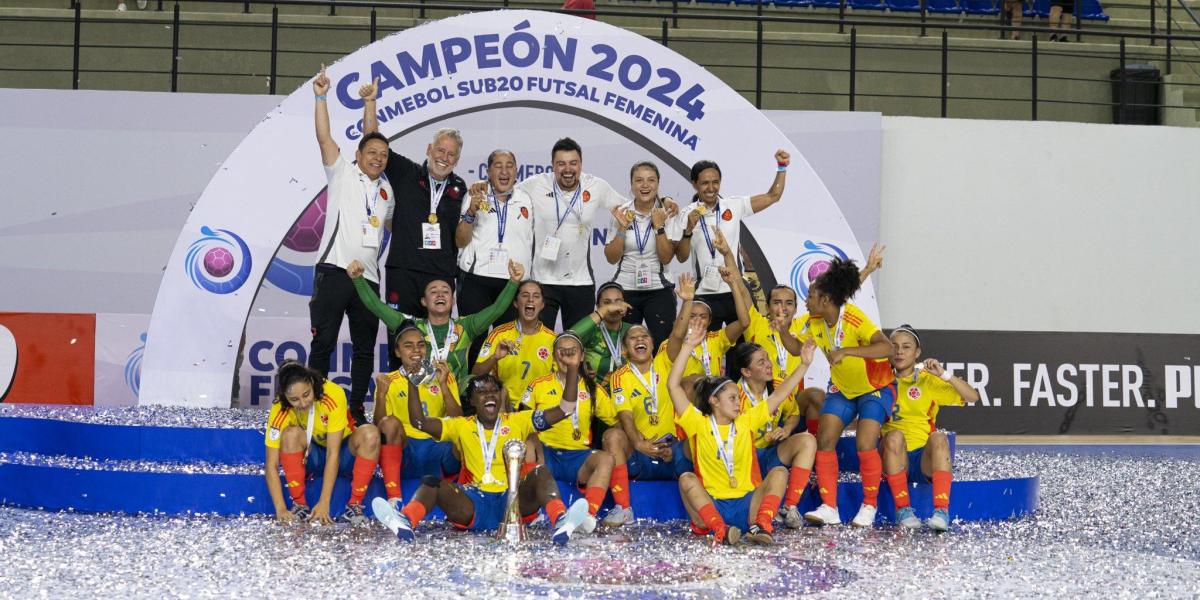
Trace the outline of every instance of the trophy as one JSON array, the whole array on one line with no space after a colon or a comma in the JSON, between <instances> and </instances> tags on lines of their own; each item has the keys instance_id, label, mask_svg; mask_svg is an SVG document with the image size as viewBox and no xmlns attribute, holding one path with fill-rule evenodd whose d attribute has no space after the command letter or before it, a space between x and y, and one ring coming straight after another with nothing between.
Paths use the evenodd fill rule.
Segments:
<instances>
[{"instance_id":1,"label":"trophy","mask_svg":"<svg viewBox=\"0 0 1200 600\"><path fill-rule=\"evenodd\" d=\"M407 372L403 372L406 378L414 384L420 386L431 383L436 377L436 369L428 358L421 361L418 365L411 373Z\"/></svg>"},{"instance_id":2,"label":"trophy","mask_svg":"<svg viewBox=\"0 0 1200 600\"><path fill-rule=\"evenodd\" d=\"M507 441L502 449L506 467L508 487L505 515L497 531L497 539L512 544L525 540L525 530L519 510L518 491L521 464L524 458L525 451L524 442L514 439Z\"/></svg>"}]
</instances>

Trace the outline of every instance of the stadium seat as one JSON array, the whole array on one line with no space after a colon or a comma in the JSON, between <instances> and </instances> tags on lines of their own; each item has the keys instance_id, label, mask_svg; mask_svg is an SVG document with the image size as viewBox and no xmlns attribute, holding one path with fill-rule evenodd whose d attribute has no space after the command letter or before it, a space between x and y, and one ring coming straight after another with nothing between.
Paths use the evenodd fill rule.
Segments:
<instances>
[{"instance_id":1,"label":"stadium seat","mask_svg":"<svg viewBox=\"0 0 1200 600\"><path fill-rule=\"evenodd\" d=\"M857 10L874 10L881 11L886 10L886 5L883 4L883 0L847 0L847 6Z\"/></svg>"},{"instance_id":2,"label":"stadium seat","mask_svg":"<svg viewBox=\"0 0 1200 600\"><path fill-rule=\"evenodd\" d=\"M964 11L959 5L958 0L927 0L926 5L926 9L928 13L951 14L958 14Z\"/></svg>"},{"instance_id":3,"label":"stadium seat","mask_svg":"<svg viewBox=\"0 0 1200 600\"><path fill-rule=\"evenodd\" d=\"M1035 18L1037 17L1044 18L1048 16L1050 7L1049 0L1035 0L1032 2L1025 2L1023 10L1023 15L1026 17Z\"/></svg>"},{"instance_id":4,"label":"stadium seat","mask_svg":"<svg viewBox=\"0 0 1200 600\"><path fill-rule=\"evenodd\" d=\"M813 5L813 0L775 0L773 4L777 7L781 7L798 8L809 7Z\"/></svg>"},{"instance_id":5,"label":"stadium seat","mask_svg":"<svg viewBox=\"0 0 1200 600\"><path fill-rule=\"evenodd\" d=\"M760 0L734 0L734 5L745 6L756 6ZM762 4L765 6L773 3L772 0L762 0Z\"/></svg>"},{"instance_id":6,"label":"stadium seat","mask_svg":"<svg viewBox=\"0 0 1200 600\"><path fill-rule=\"evenodd\" d=\"M731 4L731 0L695 0L697 4L705 3L710 4L714 4L727 5Z\"/></svg>"},{"instance_id":7,"label":"stadium seat","mask_svg":"<svg viewBox=\"0 0 1200 600\"><path fill-rule=\"evenodd\" d=\"M828 8L838 8L841 4L841 0L813 0L811 4L815 7Z\"/></svg>"},{"instance_id":8,"label":"stadium seat","mask_svg":"<svg viewBox=\"0 0 1200 600\"><path fill-rule=\"evenodd\" d=\"M920 12L920 0L885 0L886 5L889 10L896 12Z\"/></svg>"},{"instance_id":9,"label":"stadium seat","mask_svg":"<svg viewBox=\"0 0 1200 600\"><path fill-rule=\"evenodd\" d=\"M1100 4L1099 0L1080 0L1079 18L1090 20L1095 20L1107 22L1109 20L1109 16L1105 14L1103 8Z\"/></svg>"},{"instance_id":10,"label":"stadium seat","mask_svg":"<svg viewBox=\"0 0 1200 600\"><path fill-rule=\"evenodd\" d=\"M979 15L994 15L999 14L1000 10L996 5L998 0L961 0L962 9L968 14Z\"/></svg>"}]
</instances>

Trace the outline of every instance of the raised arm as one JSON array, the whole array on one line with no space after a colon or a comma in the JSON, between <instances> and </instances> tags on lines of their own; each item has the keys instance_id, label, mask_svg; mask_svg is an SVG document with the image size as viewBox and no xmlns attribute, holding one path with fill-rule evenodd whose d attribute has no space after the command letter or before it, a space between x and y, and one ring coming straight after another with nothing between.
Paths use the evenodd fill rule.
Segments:
<instances>
[{"instance_id":1,"label":"raised arm","mask_svg":"<svg viewBox=\"0 0 1200 600\"><path fill-rule=\"evenodd\" d=\"M498 362L509 354L513 349L513 345L511 341L497 341L486 358L477 359L476 364L472 367L471 374L474 376L481 376L488 373L498 373L497 368Z\"/></svg>"},{"instance_id":2,"label":"raised arm","mask_svg":"<svg viewBox=\"0 0 1200 600\"><path fill-rule=\"evenodd\" d=\"M332 166L338 158L339 148L330 133L330 121L326 97L331 86L325 70L326 66L322 65L321 69L313 83L313 89L315 97L315 123L316 137L321 153L323 166Z\"/></svg>"},{"instance_id":3,"label":"raised arm","mask_svg":"<svg viewBox=\"0 0 1200 600\"><path fill-rule=\"evenodd\" d=\"M872 246L864 266L860 271L860 283L865 283L870 275L875 271L883 267L883 253L887 245L880 246L876 241Z\"/></svg>"},{"instance_id":4,"label":"raised arm","mask_svg":"<svg viewBox=\"0 0 1200 600\"><path fill-rule=\"evenodd\" d=\"M480 203L486 202L486 184L480 187L480 181L470 187L469 193L470 197L466 202L464 214L456 226L455 235L456 245L460 248L465 248L472 240L477 211Z\"/></svg>"},{"instance_id":5,"label":"raised arm","mask_svg":"<svg viewBox=\"0 0 1200 600\"><path fill-rule=\"evenodd\" d=\"M687 214L680 240L675 245L674 252L676 259L680 262L686 262L690 257L693 234L701 216L698 210L693 209Z\"/></svg>"},{"instance_id":6,"label":"raised arm","mask_svg":"<svg viewBox=\"0 0 1200 600\"><path fill-rule=\"evenodd\" d=\"M727 339L732 343L736 343L750 323L749 308L752 299L748 290L745 285L742 274L736 263L735 250L731 248L719 229L715 229L714 247L721 253L724 259L724 266L719 270L724 281L730 286L735 306L737 321L729 324L724 328Z\"/></svg>"},{"instance_id":7,"label":"raised arm","mask_svg":"<svg viewBox=\"0 0 1200 600\"><path fill-rule=\"evenodd\" d=\"M562 420L574 414L577 409L579 378L583 355L583 351L573 348L559 348L554 351L557 362L561 365L564 378L564 386L559 405L546 410L535 410L532 419L535 429L539 431L545 431Z\"/></svg>"},{"instance_id":8,"label":"raised arm","mask_svg":"<svg viewBox=\"0 0 1200 600\"><path fill-rule=\"evenodd\" d=\"M780 200L783 194L785 188L787 168L790 163L790 155L785 151L781 149L775 153L775 158L777 162L777 170L775 176L771 185L767 192L753 196L750 200L752 212L757 213L761 211Z\"/></svg>"},{"instance_id":9,"label":"raised arm","mask_svg":"<svg viewBox=\"0 0 1200 600\"><path fill-rule=\"evenodd\" d=\"M419 387L407 377L408 386L408 416L410 424L415 428L430 435L436 442L441 440L443 429L442 420L435 418L426 417L420 398Z\"/></svg>"},{"instance_id":10,"label":"raised arm","mask_svg":"<svg viewBox=\"0 0 1200 600\"><path fill-rule=\"evenodd\" d=\"M679 275L676 290L676 294L682 302L672 329L667 341L667 354L671 357L678 355L688 331L691 310L695 292L695 278L692 274L684 272Z\"/></svg>"},{"instance_id":11,"label":"raised arm","mask_svg":"<svg viewBox=\"0 0 1200 600\"><path fill-rule=\"evenodd\" d=\"M697 321L689 321L688 332L677 354L673 356L672 367L668 377L668 389L676 416L682 415L691 404L687 394L682 385L682 378L689 356L705 337L706 329Z\"/></svg>"},{"instance_id":12,"label":"raised arm","mask_svg":"<svg viewBox=\"0 0 1200 600\"><path fill-rule=\"evenodd\" d=\"M613 217L612 227L609 232L612 237L604 247L604 252L606 260L611 264L616 264L620 261L624 254L625 248L625 233L629 228L632 222L630 219L626 218L625 212L621 206L614 206L610 211Z\"/></svg>"},{"instance_id":13,"label":"raised arm","mask_svg":"<svg viewBox=\"0 0 1200 600\"><path fill-rule=\"evenodd\" d=\"M980 395L977 389L976 389L961 378L950 374L937 359L932 358L924 360L924 367L930 374L938 377L949 383L966 403L971 404L980 401Z\"/></svg>"},{"instance_id":14,"label":"raised arm","mask_svg":"<svg viewBox=\"0 0 1200 600\"><path fill-rule=\"evenodd\" d=\"M379 77L377 77L370 83L360 86L359 94L364 103L363 126L363 131L364 135L376 132L378 129L376 102Z\"/></svg>"},{"instance_id":15,"label":"raised arm","mask_svg":"<svg viewBox=\"0 0 1200 600\"><path fill-rule=\"evenodd\" d=\"M675 254L676 244L670 240L665 229L668 213L666 209L660 208L654 208L651 213L651 223L654 230L655 247L657 256L661 264L665 265L669 263ZM663 202L670 202L674 204L670 198L665 198ZM676 204L676 211L679 209Z\"/></svg>"},{"instance_id":16,"label":"raised arm","mask_svg":"<svg viewBox=\"0 0 1200 600\"><path fill-rule=\"evenodd\" d=\"M804 344L800 354L801 362L800 366L787 376L771 394L767 400L769 412L773 414L786 399L792 395L803 380L806 373L812 362L816 346L814 342L810 340Z\"/></svg>"},{"instance_id":17,"label":"raised arm","mask_svg":"<svg viewBox=\"0 0 1200 600\"><path fill-rule=\"evenodd\" d=\"M781 317L773 317L770 318L771 328L777 333L779 341L789 354L793 356L800 356L803 342L791 332L791 322Z\"/></svg>"},{"instance_id":18,"label":"raised arm","mask_svg":"<svg viewBox=\"0 0 1200 600\"><path fill-rule=\"evenodd\" d=\"M443 399L444 409L447 417L459 417L464 415L458 399L458 391L456 385L452 385L450 381L451 373L450 367L446 361L437 361L435 364L437 379L443 391Z\"/></svg>"},{"instance_id":19,"label":"raised arm","mask_svg":"<svg viewBox=\"0 0 1200 600\"><path fill-rule=\"evenodd\" d=\"M390 331L394 331L405 319L410 317L401 312L395 310L385 304L379 297L377 292L371 288L363 277L364 267L360 261L354 260L346 267L347 274L351 279L359 297L368 310L380 319Z\"/></svg>"}]
</instances>

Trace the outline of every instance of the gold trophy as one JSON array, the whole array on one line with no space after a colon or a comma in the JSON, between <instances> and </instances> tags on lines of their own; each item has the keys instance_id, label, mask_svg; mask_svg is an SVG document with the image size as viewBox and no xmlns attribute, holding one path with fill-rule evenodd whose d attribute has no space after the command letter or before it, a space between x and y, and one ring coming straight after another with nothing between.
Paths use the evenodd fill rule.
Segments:
<instances>
[{"instance_id":1,"label":"gold trophy","mask_svg":"<svg viewBox=\"0 0 1200 600\"><path fill-rule=\"evenodd\" d=\"M514 544L525 540L525 527L521 520L518 497L518 488L520 480L520 471L525 452L524 442L514 439L505 443L503 450L507 474L508 489L505 516L497 531L497 540Z\"/></svg>"}]
</instances>

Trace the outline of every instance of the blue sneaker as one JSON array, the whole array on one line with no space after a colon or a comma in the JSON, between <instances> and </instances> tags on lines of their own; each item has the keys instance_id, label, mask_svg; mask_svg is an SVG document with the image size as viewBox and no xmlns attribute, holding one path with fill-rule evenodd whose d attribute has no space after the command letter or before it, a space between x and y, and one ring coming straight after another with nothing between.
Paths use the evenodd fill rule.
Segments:
<instances>
[{"instance_id":1,"label":"blue sneaker","mask_svg":"<svg viewBox=\"0 0 1200 600\"><path fill-rule=\"evenodd\" d=\"M910 506L899 509L896 513L896 522L902 527L906 529L917 529L921 527L921 523L920 518L916 517L914 509Z\"/></svg>"},{"instance_id":2,"label":"blue sneaker","mask_svg":"<svg viewBox=\"0 0 1200 600\"><path fill-rule=\"evenodd\" d=\"M382 524L395 534L400 541L412 543L415 539L413 527L408 517L396 511L385 499L377 497L372 502L372 509L375 516Z\"/></svg>"},{"instance_id":3,"label":"blue sneaker","mask_svg":"<svg viewBox=\"0 0 1200 600\"><path fill-rule=\"evenodd\" d=\"M561 519L553 535L552 540L556 545L566 545L573 533L590 518L594 525L594 517L590 516L587 500L582 497L574 502Z\"/></svg>"},{"instance_id":4,"label":"blue sneaker","mask_svg":"<svg viewBox=\"0 0 1200 600\"><path fill-rule=\"evenodd\" d=\"M947 510L943 509L938 509L933 512L931 517L926 521L926 525L933 530L942 532L947 531L950 521Z\"/></svg>"}]
</instances>

